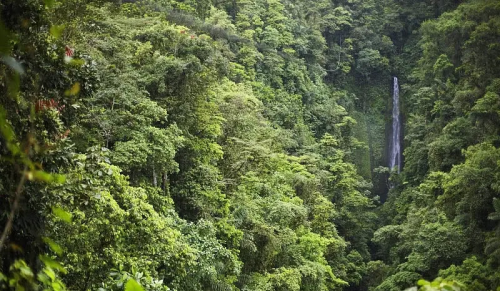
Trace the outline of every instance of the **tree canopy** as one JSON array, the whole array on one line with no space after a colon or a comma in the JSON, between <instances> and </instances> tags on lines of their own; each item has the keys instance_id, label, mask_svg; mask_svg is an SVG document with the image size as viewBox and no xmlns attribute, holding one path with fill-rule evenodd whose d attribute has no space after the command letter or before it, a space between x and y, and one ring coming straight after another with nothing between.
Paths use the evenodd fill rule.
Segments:
<instances>
[{"instance_id":1,"label":"tree canopy","mask_svg":"<svg viewBox=\"0 0 500 291\"><path fill-rule=\"evenodd\" d=\"M0 9L0 290L55 290L300 291L500 290L500 3L496 0L237 0L227 1L205 0L1 0ZM392 104L392 77L399 77L404 159L401 173L387 168Z\"/></svg>"}]
</instances>

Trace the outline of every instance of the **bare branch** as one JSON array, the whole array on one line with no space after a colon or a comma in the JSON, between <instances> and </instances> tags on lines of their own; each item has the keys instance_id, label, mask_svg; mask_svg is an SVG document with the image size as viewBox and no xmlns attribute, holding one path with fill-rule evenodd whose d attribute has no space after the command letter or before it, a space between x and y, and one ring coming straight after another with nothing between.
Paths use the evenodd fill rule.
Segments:
<instances>
[{"instance_id":1,"label":"bare branch","mask_svg":"<svg viewBox=\"0 0 500 291\"><path fill-rule=\"evenodd\" d=\"M27 166L25 166L24 170L23 170L21 178L16 190L15 195L14 202L11 209L8 219L0 239L0 252L1 252L4 246L6 240L12 228L13 223L15 215L16 212L19 206L19 202L22 192L22 188L26 180L26 176Z\"/></svg>"}]
</instances>

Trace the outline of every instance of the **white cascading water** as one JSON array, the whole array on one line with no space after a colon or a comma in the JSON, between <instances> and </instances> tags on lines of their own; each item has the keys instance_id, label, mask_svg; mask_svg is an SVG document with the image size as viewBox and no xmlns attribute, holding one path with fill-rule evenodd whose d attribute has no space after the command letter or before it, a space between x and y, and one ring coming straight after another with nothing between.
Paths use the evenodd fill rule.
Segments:
<instances>
[{"instance_id":1,"label":"white cascading water","mask_svg":"<svg viewBox=\"0 0 500 291\"><path fill-rule=\"evenodd\" d=\"M393 101L392 112L392 134L390 144L389 169L394 170L395 168L399 174L401 170L401 155L402 157L401 148L401 122L400 118L399 97L399 89L398 78L394 76L393 94L392 103Z\"/></svg>"}]
</instances>

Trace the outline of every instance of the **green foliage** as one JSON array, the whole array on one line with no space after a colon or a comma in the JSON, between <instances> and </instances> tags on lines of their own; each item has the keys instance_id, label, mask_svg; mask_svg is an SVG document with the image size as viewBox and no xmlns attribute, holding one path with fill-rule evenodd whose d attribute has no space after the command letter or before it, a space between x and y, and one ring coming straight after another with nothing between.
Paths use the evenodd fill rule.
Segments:
<instances>
[{"instance_id":1,"label":"green foliage","mask_svg":"<svg viewBox=\"0 0 500 291\"><path fill-rule=\"evenodd\" d=\"M40 259L42 266L36 276L32 269L28 266L24 260L17 260L10 266L8 275L0 274L0 286L4 290L40 290L61 291L66 290L66 287L59 277L59 273L67 273L66 269L56 262L51 258L47 256L41 256Z\"/></svg>"},{"instance_id":2,"label":"green foliage","mask_svg":"<svg viewBox=\"0 0 500 291\"><path fill-rule=\"evenodd\" d=\"M375 232L374 241L381 246L380 255L394 266L393 274L377 288L383 290L410 286L409 280L399 281L398 276L407 271L414 272L426 278L443 277L433 282L421 281L421 290L479 290L494 290L498 288L497 232L498 228L495 205L498 198L498 179L497 84L498 72L495 68L498 57L497 44L491 38L498 34L498 1L467 1L433 19L423 23L419 33L420 60L413 64L413 72L409 80L406 111L408 115L406 126L405 166L402 183L398 188L393 190L383 213L390 215L389 224ZM445 8L450 3L443 2ZM438 263L432 258L440 258Z\"/></svg>"},{"instance_id":3,"label":"green foliage","mask_svg":"<svg viewBox=\"0 0 500 291\"><path fill-rule=\"evenodd\" d=\"M133 279L129 279L125 285L125 291L144 291L144 289Z\"/></svg>"},{"instance_id":4,"label":"green foliage","mask_svg":"<svg viewBox=\"0 0 500 291\"><path fill-rule=\"evenodd\" d=\"M0 241L0 288L20 290L189 290L363 290L398 291L415 285L418 279L441 277L432 282L418 281L420 290L495 290L500 284L499 168L500 84L499 58L500 8L497 1L406 0L332 1L261 0L255 1L133 1L128 3L88 0L3 1L0 5L0 193L0 223L5 224ZM390 174L385 167L386 125L389 120L388 83L394 73L402 79L401 101L405 124L405 166L401 174ZM387 193L389 173L393 187Z\"/></svg>"},{"instance_id":5,"label":"green foliage","mask_svg":"<svg viewBox=\"0 0 500 291\"><path fill-rule=\"evenodd\" d=\"M494 274L493 270L482 264L478 260L475 256L474 256L463 261L462 265L452 265L447 269L439 271L439 275L449 281L452 280L452 281L461 282L464 286L461 287L466 290L490 290L494 289L494 281L498 282L498 275Z\"/></svg>"},{"instance_id":6,"label":"green foliage","mask_svg":"<svg viewBox=\"0 0 500 291\"><path fill-rule=\"evenodd\" d=\"M418 281L418 285L421 286L418 290L429 291L450 290L458 291L462 290L463 285L456 282L450 281L446 281L440 278L436 278L434 281L430 282L422 279Z\"/></svg>"}]
</instances>

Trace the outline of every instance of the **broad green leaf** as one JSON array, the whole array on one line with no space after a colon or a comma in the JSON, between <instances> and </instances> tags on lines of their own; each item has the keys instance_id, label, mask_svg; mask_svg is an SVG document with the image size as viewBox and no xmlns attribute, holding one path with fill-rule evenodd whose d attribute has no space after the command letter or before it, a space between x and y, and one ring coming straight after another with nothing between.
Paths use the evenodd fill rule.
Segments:
<instances>
[{"instance_id":1,"label":"broad green leaf","mask_svg":"<svg viewBox=\"0 0 500 291\"><path fill-rule=\"evenodd\" d=\"M68 223L71 223L72 219L72 214L66 211L61 208L53 206L52 209L53 214L64 221Z\"/></svg>"},{"instance_id":2,"label":"broad green leaf","mask_svg":"<svg viewBox=\"0 0 500 291\"><path fill-rule=\"evenodd\" d=\"M46 182L50 182L53 181L53 178L51 174L44 171L38 170L28 171L28 179L30 180L34 180Z\"/></svg>"},{"instance_id":3,"label":"broad green leaf","mask_svg":"<svg viewBox=\"0 0 500 291\"><path fill-rule=\"evenodd\" d=\"M54 271L53 272L52 268L46 268L42 271L53 281L56 279L56 275Z\"/></svg>"},{"instance_id":4,"label":"broad green leaf","mask_svg":"<svg viewBox=\"0 0 500 291\"><path fill-rule=\"evenodd\" d=\"M63 249L56 243L51 239L47 237L45 237L44 236L43 241L48 244L52 251L54 251L56 254L61 255L63 253Z\"/></svg>"},{"instance_id":5,"label":"broad green leaf","mask_svg":"<svg viewBox=\"0 0 500 291\"><path fill-rule=\"evenodd\" d=\"M40 259L46 266L59 271L65 274L67 273L67 270L58 262L48 256L44 255L40 255Z\"/></svg>"},{"instance_id":6,"label":"broad green leaf","mask_svg":"<svg viewBox=\"0 0 500 291\"><path fill-rule=\"evenodd\" d=\"M41 170L33 170L26 172L26 173L28 180L34 180L41 181L49 183L49 182L53 182L61 184L65 182L65 176L63 175L55 174L51 174Z\"/></svg>"},{"instance_id":7,"label":"broad green leaf","mask_svg":"<svg viewBox=\"0 0 500 291\"><path fill-rule=\"evenodd\" d=\"M430 285L430 282L423 279L421 279L416 283L420 286L425 286Z\"/></svg>"},{"instance_id":8,"label":"broad green leaf","mask_svg":"<svg viewBox=\"0 0 500 291\"><path fill-rule=\"evenodd\" d=\"M125 287L125 291L144 291L143 287L138 283L134 280L133 279L129 279L126 284Z\"/></svg>"}]
</instances>

